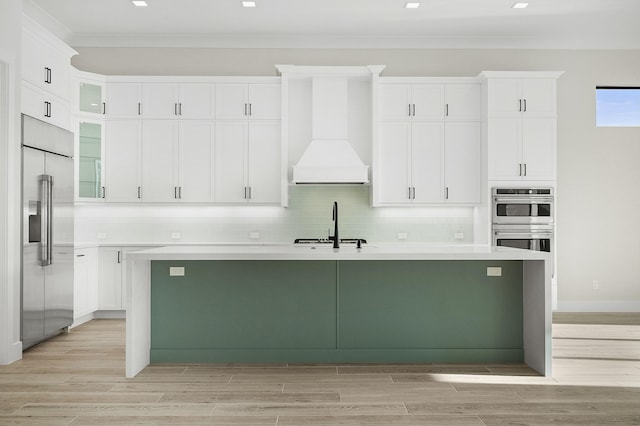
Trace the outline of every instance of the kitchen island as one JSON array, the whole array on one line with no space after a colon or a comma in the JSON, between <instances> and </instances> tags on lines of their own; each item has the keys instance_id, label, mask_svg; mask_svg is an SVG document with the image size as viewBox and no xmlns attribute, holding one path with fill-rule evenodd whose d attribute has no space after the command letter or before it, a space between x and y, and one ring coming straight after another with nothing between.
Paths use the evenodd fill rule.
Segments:
<instances>
[{"instance_id":1,"label":"kitchen island","mask_svg":"<svg viewBox=\"0 0 640 426\"><path fill-rule=\"evenodd\" d=\"M480 245L446 245L378 244L355 247L268 245L171 246L130 253L127 275L126 376L133 377L151 362L226 363L236 362L347 363L389 363L412 362L490 363L523 362L544 375L551 376L551 314L550 295L551 275L549 255L541 252Z\"/></svg>"}]
</instances>

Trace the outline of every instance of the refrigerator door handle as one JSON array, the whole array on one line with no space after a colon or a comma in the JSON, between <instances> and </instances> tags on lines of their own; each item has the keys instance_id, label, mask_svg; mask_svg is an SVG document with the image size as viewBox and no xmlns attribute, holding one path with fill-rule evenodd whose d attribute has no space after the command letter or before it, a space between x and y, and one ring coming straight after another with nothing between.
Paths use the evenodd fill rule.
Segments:
<instances>
[{"instance_id":1,"label":"refrigerator door handle","mask_svg":"<svg viewBox=\"0 0 640 426\"><path fill-rule=\"evenodd\" d=\"M53 176L44 174L40 176L42 200L41 231L42 229L41 250L41 263L43 267L51 264L52 246L51 248L52 238L52 228L51 223L53 206L52 199Z\"/></svg>"}]
</instances>

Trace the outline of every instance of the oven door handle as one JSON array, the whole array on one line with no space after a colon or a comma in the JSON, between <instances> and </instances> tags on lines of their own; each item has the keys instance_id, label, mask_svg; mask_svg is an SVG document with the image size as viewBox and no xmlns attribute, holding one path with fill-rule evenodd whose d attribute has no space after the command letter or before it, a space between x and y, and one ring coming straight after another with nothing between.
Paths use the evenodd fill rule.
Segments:
<instances>
[{"instance_id":1,"label":"oven door handle","mask_svg":"<svg viewBox=\"0 0 640 426\"><path fill-rule=\"evenodd\" d=\"M503 203L508 204L508 203L531 204L546 204L553 203L553 197L538 197L534 198L516 197L511 198L503 197L494 197L494 203Z\"/></svg>"},{"instance_id":2,"label":"oven door handle","mask_svg":"<svg viewBox=\"0 0 640 426\"><path fill-rule=\"evenodd\" d=\"M505 237L521 239L538 239L549 238L553 237L553 231L541 231L537 232L521 231L508 231L500 230L498 231L494 231L494 235L500 237Z\"/></svg>"}]
</instances>

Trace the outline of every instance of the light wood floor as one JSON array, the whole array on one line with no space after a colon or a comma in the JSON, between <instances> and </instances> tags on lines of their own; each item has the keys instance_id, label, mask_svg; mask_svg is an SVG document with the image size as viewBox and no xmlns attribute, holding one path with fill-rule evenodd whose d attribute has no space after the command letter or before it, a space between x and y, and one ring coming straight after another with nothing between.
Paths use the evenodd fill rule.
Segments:
<instances>
[{"instance_id":1,"label":"light wood floor","mask_svg":"<svg viewBox=\"0 0 640 426\"><path fill-rule=\"evenodd\" d=\"M615 316L555 315L554 328L554 378L541 377L523 365L343 365L152 365L133 379L124 379L124 320L95 320L27 351L21 361L0 368L0 425L175 425L402 425L640 425L640 314L620 316L622 325L616 325Z\"/></svg>"}]
</instances>

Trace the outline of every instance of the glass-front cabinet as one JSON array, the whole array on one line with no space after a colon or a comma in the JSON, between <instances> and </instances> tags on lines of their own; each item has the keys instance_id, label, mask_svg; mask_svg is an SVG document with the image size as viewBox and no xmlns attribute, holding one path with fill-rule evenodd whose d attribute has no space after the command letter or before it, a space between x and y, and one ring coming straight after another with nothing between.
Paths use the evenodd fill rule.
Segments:
<instances>
[{"instance_id":1,"label":"glass-front cabinet","mask_svg":"<svg viewBox=\"0 0 640 426\"><path fill-rule=\"evenodd\" d=\"M104 147L104 124L99 121L86 120L82 119L78 121L77 134L78 147L77 156L77 199L84 201L98 200L102 201L104 196L104 175L103 171Z\"/></svg>"},{"instance_id":2,"label":"glass-front cabinet","mask_svg":"<svg viewBox=\"0 0 640 426\"><path fill-rule=\"evenodd\" d=\"M96 82L79 81L78 101L79 111L80 113L101 114L105 114L106 108L104 97L105 92L103 83Z\"/></svg>"}]
</instances>

